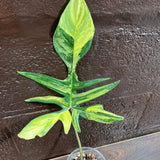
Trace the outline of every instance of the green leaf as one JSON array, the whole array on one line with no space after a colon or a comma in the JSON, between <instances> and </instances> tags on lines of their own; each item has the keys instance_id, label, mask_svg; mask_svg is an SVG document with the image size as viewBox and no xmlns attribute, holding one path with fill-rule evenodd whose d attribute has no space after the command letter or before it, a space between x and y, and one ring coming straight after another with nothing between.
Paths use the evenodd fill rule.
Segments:
<instances>
[{"instance_id":1,"label":"green leaf","mask_svg":"<svg viewBox=\"0 0 160 160\"><path fill-rule=\"evenodd\" d=\"M94 30L95 31L93 22L88 8L84 0L70 0L61 17L58 25L53 37L53 41L54 45L56 51L63 60L67 66L69 70L70 73L73 68L75 70L76 65L81 58L85 55L90 48L94 34Z\"/></svg>"},{"instance_id":2,"label":"green leaf","mask_svg":"<svg viewBox=\"0 0 160 160\"><path fill-rule=\"evenodd\" d=\"M46 96L42 97L36 97L30 98L25 100L25 102L36 102L45 103L52 104L56 104L62 107L63 108L67 108L67 104L65 100L63 99L65 98L62 98L54 96Z\"/></svg>"},{"instance_id":3,"label":"green leaf","mask_svg":"<svg viewBox=\"0 0 160 160\"><path fill-rule=\"evenodd\" d=\"M63 124L65 134L68 134L69 131L71 126L72 120L72 118L70 113L67 109L67 111L61 114L59 118L59 120L61 120Z\"/></svg>"},{"instance_id":4,"label":"green leaf","mask_svg":"<svg viewBox=\"0 0 160 160\"><path fill-rule=\"evenodd\" d=\"M60 19L59 23L53 37L53 42L55 49L58 54L62 59L68 68L68 76L65 80L61 80L44 75L36 73L26 72L17 72L20 74L37 82L38 83L63 95L64 97L47 96L41 97L36 97L25 100L27 102L35 102L56 104L62 107L63 110L56 112L43 115L32 120L18 135L21 138L28 139L32 139L36 136L42 137L47 134L49 130L53 127L55 123L59 120L62 122L64 129L65 135L69 132L71 124L73 124L74 128L77 132L81 132L79 121L79 115L89 120L93 120L97 122L106 123L110 123L123 120L123 117L114 114L106 111L103 109L102 105L97 105L85 107L81 108L76 106L78 105L96 98L108 92L118 85L119 81L90 90L86 92L77 94L76 91L93 85L104 81L110 78L103 78L91 80L80 82L76 73L76 66L79 61L87 52L90 48L95 31L93 21L87 6L84 0L70 0ZM72 118L70 112L66 109L69 109L72 108Z\"/></svg>"},{"instance_id":5,"label":"green leaf","mask_svg":"<svg viewBox=\"0 0 160 160\"><path fill-rule=\"evenodd\" d=\"M68 110L62 110L57 112L51 113L49 113L41 116L34 119L26 125L18 135L19 137L27 140L35 138L35 136L37 136L41 137L45 136L48 132L58 120L61 120L63 124L65 133L67 134L70 128L72 119L70 114Z\"/></svg>"},{"instance_id":6,"label":"green leaf","mask_svg":"<svg viewBox=\"0 0 160 160\"><path fill-rule=\"evenodd\" d=\"M80 133L81 131L79 123L79 114L77 110L75 109L73 109L72 116L72 123L75 130Z\"/></svg>"},{"instance_id":7,"label":"green leaf","mask_svg":"<svg viewBox=\"0 0 160 160\"><path fill-rule=\"evenodd\" d=\"M124 118L121 116L119 116L110 112L104 110L102 105L100 104L96 104L98 105L94 105L85 107L77 107L73 109L77 109L77 114L78 114L84 118L90 120L96 121L97 122L110 124L110 123L118 121L122 121Z\"/></svg>"},{"instance_id":8,"label":"green leaf","mask_svg":"<svg viewBox=\"0 0 160 160\"><path fill-rule=\"evenodd\" d=\"M69 91L69 87L65 84L65 80L59 80L55 78L52 78L52 77L41 74L28 72L22 72L18 71L19 74L31 79L41 84L42 85L46 86L46 87L55 91L63 95L67 94Z\"/></svg>"},{"instance_id":9,"label":"green leaf","mask_svg":"<svg viewBox=\"0 0 160 160\"><path fill-rule=\"evenodd\" d=\"M74 86L74 90L77 90L86 88L99 83L110 79L111 78L97 78L99 79L87 80L89 81L80 82L80 81L75 83Z\"/></svg>"},{"instance_id":10,"label":"green leaf","mask_svg":"<svg viewBox=\"0 0 160 160\"><path fill-rule=\"evenodd\" d=\"M118 85L120 81L116 81L116 82L106 85L90 90L82 93L77 94L73 94L73 103L77 105L81 104L96 98L102 95L103 95L108 92L114 88Z\"/></svg>"}]
</instances>

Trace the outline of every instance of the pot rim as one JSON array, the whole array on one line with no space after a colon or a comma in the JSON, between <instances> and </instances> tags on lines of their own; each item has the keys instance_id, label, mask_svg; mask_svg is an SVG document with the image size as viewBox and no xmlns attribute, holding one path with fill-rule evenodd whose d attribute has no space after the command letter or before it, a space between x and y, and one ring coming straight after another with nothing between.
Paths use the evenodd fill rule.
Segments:
<instances>
[{"instance_id":1,"label":"pot rim","mask_svg":"<svg viewBox=\"0 0 160 160\"><path fill-rule=\"evenodd\" d=\"M93 151L103 158L103 160L106 160L102 153L101 154L98 150L91 147L82 147L82 151L85 150L89 150ZM72 151L74 152L71 152L67 159L68 160L70 160L71 156L75 153L81 150L78 148L74 150Z\"/></svg>"}]
</instances>

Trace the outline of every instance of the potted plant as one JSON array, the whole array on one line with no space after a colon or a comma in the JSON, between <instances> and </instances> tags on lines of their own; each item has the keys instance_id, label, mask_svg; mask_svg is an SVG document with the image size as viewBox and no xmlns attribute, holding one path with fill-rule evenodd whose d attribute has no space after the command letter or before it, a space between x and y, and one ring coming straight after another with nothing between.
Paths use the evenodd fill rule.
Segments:
<instances>
[{"instance_id":1,"label":"potted plant","mask_svg":"<svg viewBox=\"0 0 160 160\"><path fill-rule=\"evenodd\" d=\"M55 50L62 59L66 65L68 69L68 75L66 79L62 80L57 79L49 76L36 73L24 72L17 71L18 73L39 83L44 86L57 92L64 97L48 96L30 98L24 101L28 102L32 102L49 103L59 105L62 109L59 111L43 115L34 119L22 129L22 131L17 135L21 138L28 140L32 139L36 136L42 137L46 135L56 122L60 120L63 124L65 134L69 134L68 133L72 124L74 128L79 147L79 159L83 160L82 148L78 133L82 132L81 131L79 123L79 116L80 116L88 120L92 120L97 122L109 124L118 121L122 121L123 117L114 114L110 112L104 110L101 104L90 105L92 106L81 107L80 105L84 103L94 99L108 92L114 88L118 85L120 81L118 81L89 90L82 93L77 93L77 91L99 83L107 80L110 78L102 78L85 81L82 82L78 80L78 77L76 73L76 68L77 64L81 58L85 55L90 48L95 31L93 22L90 13L86 4L84 0L70 0L61 17L53 37L53 42ZM93 158L94 154L87 153L88 159ZM68 158L74 159L72 157L77 150ZM100 159L98 156L94 158ZM102 156L103 160L105 158ZM86 150L86 148L83 149Z\"/></svg>"}]
</instances>

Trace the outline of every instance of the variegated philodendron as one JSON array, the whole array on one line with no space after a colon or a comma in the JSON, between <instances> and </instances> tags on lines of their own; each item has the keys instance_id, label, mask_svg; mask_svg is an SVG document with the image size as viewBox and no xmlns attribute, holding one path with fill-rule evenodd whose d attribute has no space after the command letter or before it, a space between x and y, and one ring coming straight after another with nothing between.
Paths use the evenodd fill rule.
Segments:
<instances>
[{"instance_id":1,"label":"variegated philodendron","mask_svg":"<svg viewBox=\"0 0 160 160\"><path fill-rule=\"evenodd\" d=\"M27 140L35 138L35 136L43 137L53 126L58 120L62 121L64 128L64 132L67 134L69 131L72 124L77 132L81 132L79 124L79 115L86 119L108 124L114 122L123 120L123 117L114 114L104 110L102 104L91 105L93 106L80 107L80 105L84 103L94 99L108 92L118 85L120 81L118 81L81 93L77 93L76 91L81 89L86 88L95 84L108 80L110 78L102 78L80 82L78 79L76 72L75 72L78 61L85 55L90 48L94 34L95 30L93 22L88 8L84 0L70 0L61 17L58 25L53 37L53 42L55 49L58 54L62 59L68 68L68 76L65 80L61 80L37 73L23 72L18 71L18 73L39 83L44 86L57 92L64 97L48 96L40 97L36 97L25 100L27 102L34 102L47 103L59 105L62 109L60 111L43 115L34 119L27 125L23 129L18 135L19 137Z\"/></svg>"}]
</instances>

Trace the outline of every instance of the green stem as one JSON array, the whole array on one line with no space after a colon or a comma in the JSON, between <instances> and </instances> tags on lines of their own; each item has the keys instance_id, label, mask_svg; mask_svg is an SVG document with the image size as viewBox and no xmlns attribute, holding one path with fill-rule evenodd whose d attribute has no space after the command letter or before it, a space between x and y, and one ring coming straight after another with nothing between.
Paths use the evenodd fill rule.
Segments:
<instances>
[{"instance_id":1,"label":"green stem","mask_svg":"<svg viewBox=\"0 0 160 160\"><path fill-rule=\"evenodd\" d=\"M83 160L82 147L80 139L77 131L75 129L75 134L77 139L80 151L80 156L81 160Z\"/></svg>"},{"instance_id":2,"label":"green stem","mask_svg":"<svg viewBox=\"0 0 160 160\"><path fill-rule=\"evenodd\" d=\"M76 66L76 64L74 65L74 61L73 63L72 68L70 75L69 73L69 78L72 78L70 80L71 88L70 92L69 96L70 94L69 101L69 108L72 108L73 106L72 93L73 95L73 86L74 80L75 76L74 78L75 75L73 74L77 74L75 72L75 67L73 67L73 66ZM83 160L82 147L80 139L77 131L74 129L75 130L75 134L77 139L80 151L80 159Z\"/></svg>"}]
</instances>

